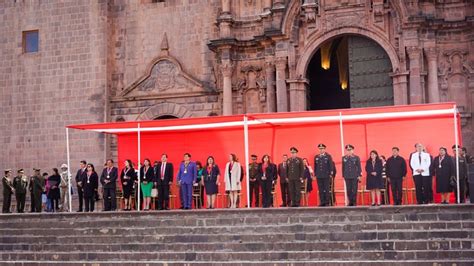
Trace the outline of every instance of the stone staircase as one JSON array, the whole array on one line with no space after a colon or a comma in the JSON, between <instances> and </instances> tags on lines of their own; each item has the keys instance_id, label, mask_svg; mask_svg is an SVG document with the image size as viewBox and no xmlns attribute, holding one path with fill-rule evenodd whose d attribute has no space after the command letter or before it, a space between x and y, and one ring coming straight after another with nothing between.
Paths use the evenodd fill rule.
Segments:
<instances>
[{"instance_id":1,"label":"stone staircase","mask_svg":"<svg viewBox=\"0 0 474 266\"><path fill-rule=\"evenodd\" d=\"M37 265L41 264L72 265L150 265L154 264L181 265L201 264L210 265L230 264L237 265L258 263L262 265L309 265L322 264L345 265L396 265L403 263L422 265L474 265L474 205L433 205L429 206L327 208L236 209L155 212L75 213L0 215L0 265Z\"/></svg>"}]
</instances>

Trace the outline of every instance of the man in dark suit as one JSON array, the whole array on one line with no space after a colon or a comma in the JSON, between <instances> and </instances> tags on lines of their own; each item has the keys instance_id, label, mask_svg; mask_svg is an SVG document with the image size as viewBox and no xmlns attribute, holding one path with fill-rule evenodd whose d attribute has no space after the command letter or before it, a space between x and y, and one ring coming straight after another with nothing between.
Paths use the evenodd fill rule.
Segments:
<instances>
[{"instance_id":1,"label":"man in dark suit","mask_svg":"<svg viewBox=\"0 0 474 266\"><path fill-rule=\"evenodd\" d=\"M169 210L169 197L170 185L172 185L173 179L173 167L172 163L167 162L168 157L167 154L162 154L161 160L162 161L155 166L156 177L155 184L158 189L158 205L157 210Z\"/></svg>"},{"instance_id":2,"label":"man in dark suit","mask_svg":"<svg viewBox=\"0 0 474 266\"><path fill-rule=\"evenodd\" d=\"M393 199L394 205L402 205L403 183L407 173L407 167L405 159L399 155L399 147L392 147L392 156L387 159L386 166L386 174L389 181L391 185Z\"/></svg>"},{"instance_id":3,"label":"man in dark suit","mask_svg":"<svg viewBox=\"0 0 474 266\"><path fill-rule=\"evenodd\" d=\"M116 183L118 176L118 169L113 166L113 160L109 159L105 168L102 172L100 179L100 181L103 187L104 195L103 193L104 207L104 211L116 211Z\"/></svg>"},{"instance_id":4,"label":"man in dark suit","mask_svg":"<svg viewBox=\"0 0 474 266\"><path fill-rule=\"evenodd\" d=\"M278 175L280 178L280 184L282 199L282 205L279 207L286 207L290 205L290 196L288 186L288 180L287 171L288 165L287 161L288 159L288 155L284 153L283 157L283 161L278 166Z\"/></svg>"},{"instance_id":5,"label":"man in dark suit","mask_svg":"<svg viewBox=\"0 0 474 266\"><path fill-rule=\"evenodd\" d=\"M85 160L81 160L83 161L80 161L80 169L77 171L75 179L77 187L79 203L79 208L78 212L82 212L83 210L83 201L84 203L83 194L83 186L82 181L87 173L86 169L87 163Z\"/></svg>"}]
</instances>

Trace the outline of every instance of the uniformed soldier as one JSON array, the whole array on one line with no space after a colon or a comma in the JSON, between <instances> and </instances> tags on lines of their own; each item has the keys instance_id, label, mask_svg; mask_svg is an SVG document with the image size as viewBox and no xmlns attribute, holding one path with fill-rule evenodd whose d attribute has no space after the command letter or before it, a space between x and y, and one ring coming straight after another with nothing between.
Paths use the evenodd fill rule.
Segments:
<instances>
[{"instance_id":1,"label":"uniformed soldier","mask_svg":"<svg viewBox=\"0 0 474 266\"><path fill-rule=\"evenodd\" d=\"M19 213L23 213L24 211L26 197L29 181L28 177L24 174L24 170L23 169L19 169L18 171L18 175L14 178L13 182L13 186L15 190L16 199L17 203L17 212Z\"/></svg>"},{"instance_id":2,"label":"uniformed soldier","mask_svg":"<svg viewBox=\"0 0 474 266\"><path fill-rule=\"evenodd\" d=\"M320 203L319 206L330 206L330 182L334 174L333 166L333 162L332 158L330 154L326 153L326 145L322 143L318 145L319 154L314 157L314 168L318 186Z\"/></svg>"},{"instance_id":3,"label":"uniformed soldier","mask_svg":"<svg viewBox=\"0 0 474 266\"><path fill-rule=\"evenodd\" d=\"M304 171L304 167L303 160L297 156L298 151L295 147L291 147L290 150L291 154L291 158L288 159L287 175L289 183L289 190L291 202L291 207L299 207L300 201L301 191L301 185L303 182Z\"/></svg>"},{"instance_id":4,"label":"uniformed soldier","mask_svg":"<svg viewBox=\"0 0 474 266\"><path fill-rule=\"evenodd\" d=\"M346 185L347 195L349 202L349 206L355 206L357 197L358 185L360 181L362 174L362 170L360 160L358 156L354 154L354 146L350 144L345 146L346 151L346 155L342 159L342 163L343 177L345 181Z\"/></svg>"},{"instance_id":5,"label":"uniformed soldier","mask_svg":"<svg viewBox=\"0 0 474 266\"><path fill-rule=\"evenodd\" d=\"M11 177L11 169L5 169L5 174L3 178L2 177L3 193L3 205L2 212L5 213L10 213L11 201L11 197L15 190L14 189Z\"/></svg>"},{"instance_id":6,"label":"uniformed soldier","mask_svg":"<svg viewBox=\"0 0 474 266\"><path fill-rule=\"evenodd\" d=\"M35 168L33 169L35 173L30 184L32 188L33 199L32 200L32 205L34 202L33 211L36 212L41 212L42 210L42 194L45 190L45 181L43 177L40 172L40 169Z\"/></svg>"},{"instance_id":7,"label":"uniformed soldier","mask_svg":"<svg viewBox=\"0 0 474 266\"><path fill-rule=\"evenodd\" d=\"M249 165L249 184L250 204L250 208L252 205L253 199L255 196L255 207L259 207L260 179L258 171L258 167L259 165L257 161L257 155L251 155L251 162Z\"/></svg>"}]
</instances>

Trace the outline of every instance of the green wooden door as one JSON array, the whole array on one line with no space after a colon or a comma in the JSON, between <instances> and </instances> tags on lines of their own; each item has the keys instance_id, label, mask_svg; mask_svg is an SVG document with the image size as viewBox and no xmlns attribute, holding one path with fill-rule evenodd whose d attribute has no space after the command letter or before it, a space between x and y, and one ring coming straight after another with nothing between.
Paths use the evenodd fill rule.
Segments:
<instances>
[{"instance_id":1,"label":"green wooden door","mask_svg":"<svg viewBox=\"0 0 474 266\"><path fill-rule=\"evenodd\" d=\"M393 105L394 103L392 80L390 76L392 69L391 62L383 48L375 42L367 38L355 36L349 36L348 41L349 81L351 107L363 107L384 106Z\"/></svg>"}]
</instances>

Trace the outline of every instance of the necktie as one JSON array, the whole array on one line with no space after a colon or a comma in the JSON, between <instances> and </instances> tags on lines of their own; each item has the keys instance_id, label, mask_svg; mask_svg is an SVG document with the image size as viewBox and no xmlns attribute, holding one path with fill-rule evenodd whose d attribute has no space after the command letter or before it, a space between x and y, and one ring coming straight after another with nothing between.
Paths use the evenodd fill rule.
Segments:
<instances>
[{"instance_id":1,"label":"necktie","mask_svg":"<svg viewBox=\"0 0 474 266\"><path fill-rule=\"evenodd\" d=\"M419 163L421 164L422 159L421 158L421 154L420 152L418 158L419 156Z\"/></svg>"},{"instance_id":2,"label":"necktie","mask_svg":"<svg viewBox=\"0 0 474 266\"><path fill-rule=\"evenodd\" d=\"M164 179L165 167L165 163L162 164L161 175L161 179Z\"/></svg>"}]
</instances>

